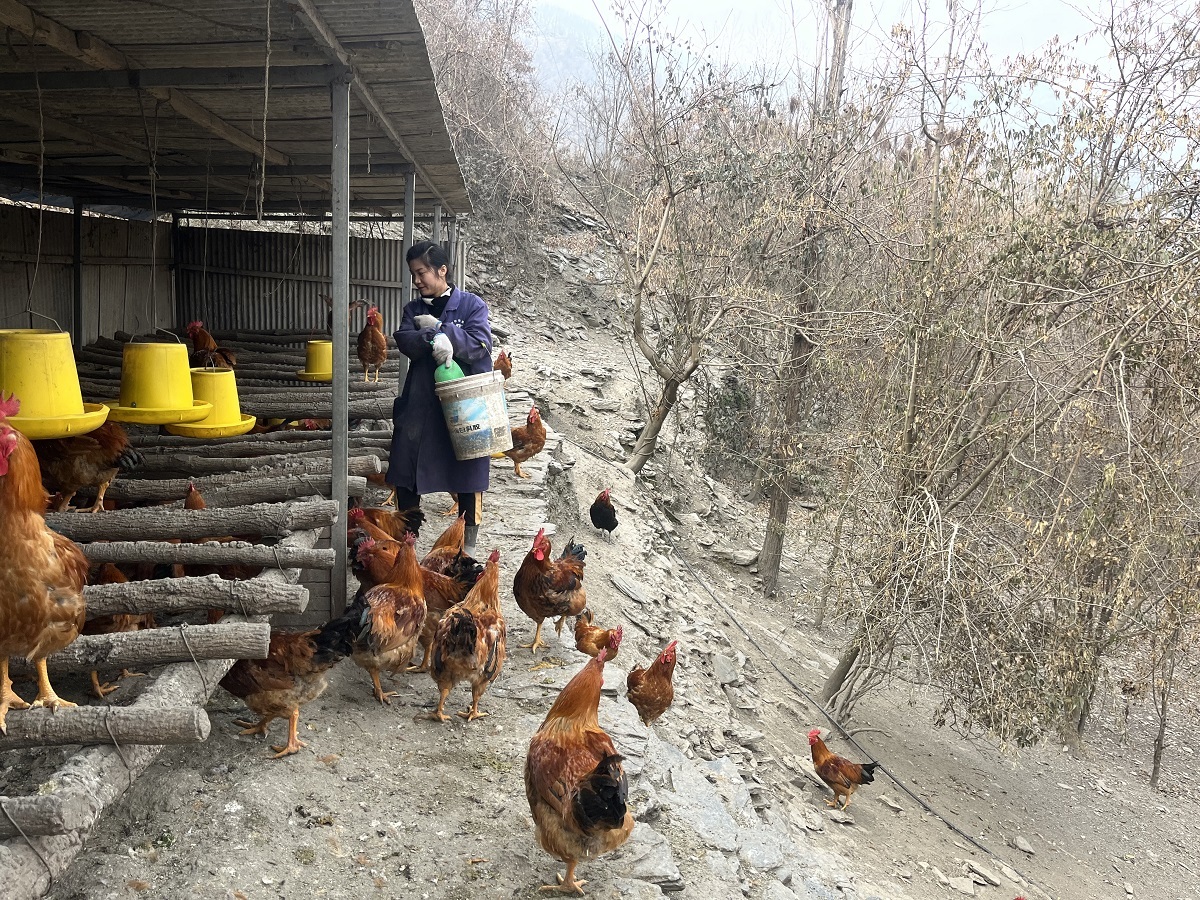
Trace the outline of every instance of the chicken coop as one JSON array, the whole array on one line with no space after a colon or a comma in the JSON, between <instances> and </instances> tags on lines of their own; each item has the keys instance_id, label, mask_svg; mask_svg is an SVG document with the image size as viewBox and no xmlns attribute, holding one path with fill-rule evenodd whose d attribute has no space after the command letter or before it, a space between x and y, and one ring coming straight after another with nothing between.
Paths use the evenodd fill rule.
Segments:
<instances>
[{"instance_id":1,"label":"chicken coop","mask_svg":"<svg viewBox=\"0 0 1200 900\"><path fill-rule=\"evenodd\" d=\"M325 621L347 602L347 504L380 489L390 444L392 402L405 368L391 348L378 383L364 383L353 352L365 305L379 308L388 333L412 289L403 255L418 226L463 264L470 204L436 90L421 27L410 0L225 0L204 4L132 4L118 0L5 0L0 7L7 43L0 70L0 335L18 328L70 334L82 401L127 410L124 360L131 344L189 343L189 324L200 321L234 372L239 420L255 422L247 433L166 432L161 423L124 419L135 466L83 500L98 510L48 512L45 524L79 544L93 569L108 564L136 574L85 588L89 617L154 617L155 628L83 634L46 663L77 709L13 711L0 747L7 757L0 785L0 876L6 898L41 897L78 851L104 809L142 773L165 744L204 741L210 728L203 706L235 660L266 657L271 627ZM86 675L128 669L150 674L101 699L88 698ZM329 379L310 377L309 342L332 342ZM14 678L30 674L28 664L13 660Z\"/></svg>"}]
</instances>

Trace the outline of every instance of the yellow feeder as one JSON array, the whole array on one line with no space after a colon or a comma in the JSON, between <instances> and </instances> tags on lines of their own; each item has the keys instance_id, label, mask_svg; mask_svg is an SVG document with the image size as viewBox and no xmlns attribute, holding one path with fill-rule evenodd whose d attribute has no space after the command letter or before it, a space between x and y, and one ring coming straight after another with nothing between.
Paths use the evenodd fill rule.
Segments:
<instances>
[{"instance_id":1,"label":"yellow feeder","mask_svg":"<svg viewBox=\"0 0 1200 900\"><path fill-rule=\"evenodd\" d=\"M187 348L181 343L131 343L124 345L120 397L118 404L110 404L110 417L116 421L153 425L160 425L196 422L210 415L213 405L210 401L193 399Z\"/></svg>"},{"instance_id":2,"label":"yellow feeder","mask_svg":"<svg viewBox=\"0 0 1200 900\"><path fill-rule=\"evenodd\" d=\"M328 340L307 341L305 369L297 371L296 376L301 380L315 382L323 382L332 381L333 360L332 341Z\"/></svg>"},{"instance_id":3,"label":"yellow feeder","mask_svg":"<svg viewBox=\"0 0 1200 900\"><path fill-rule=\"evenodd\" d=\"M249 432L257 421L255 416L241 413L234 371L229 368L193 368L190 373L194 398L212 403L212 412L204 419L195 423L166 425L166 431L182 436L205 439L237 436Z\"/></svg>"},{"instance_id":4,"label":"yellow feeder","mask_svg":"<svg viewBox=\"0 0 1200 900\"><path fill-rule=\"evenodd\" d=\"M20 414L7 418L11 424L31 440L60 438L85 434L101 426L110 413L104 404L83 404L70 335L64 332L36 329L2 329L0 333L0 388L16 397L21 403Z\"/></svg>"}]
</instances>

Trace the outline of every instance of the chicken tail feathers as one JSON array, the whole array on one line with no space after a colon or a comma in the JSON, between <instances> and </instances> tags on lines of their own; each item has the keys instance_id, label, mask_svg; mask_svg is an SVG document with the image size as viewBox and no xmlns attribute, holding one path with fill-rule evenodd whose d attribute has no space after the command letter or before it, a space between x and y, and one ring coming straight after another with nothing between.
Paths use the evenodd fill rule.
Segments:
<instances>
[{"instance_id":1,"label":"chicken tail feathers","mask_svg":"<svg viewBox=\"0 0 1200 900\"><path fill-rule=\"evenodd\" d=\"M592 772L582 779L573 801L573 810L577 822L586 834L601 828L616 829L623 824L627 811L628 785L622 765L623 757L618 754L611 754L600 761Z\"/></svg>"},{"instance_id":2,"label":"chicken tail feathers","mask_svg":"<svg viewBox=\"0 0 1200 900\"><path fill-rule=\"evenodd\" d=\"M354 639L359 634L361 614L355 609L323 624L314 638L316 649L315 661L332 665L352 652Z\"/></svg>"},{"instance_id":3,"label":"chicken tail feathers","mask_svg":"<svg viewBox=\"0 0 1200 900\"><path fill-rule=\"evenodd\" d=\"M568 543L560 558L562 559L573 558L582 563L585 560L587 552L583 545L576 543L573 537Z\"/></svg>"},{"instance_id":4,"label":"chicken tail feathers","mask_svg":"<svg viewBox=\"0 0 1200 900\"><path fill-rule=\"evenodd\" d=\"M869 784L873 783L874 777L874 770L881 764L877 762L867 763L861 764L862 774L862 784Z\"/></svg>"},{"instance_id":5,"label":"chicken tail feathers","mask_svg":"<svg viewBox=\"0 0 1200 900\"><path fill-rule=\"evenodd\" d=\"M116 459L116 464L120 472L130 472L144 463L144 455L136 448L131 446L125 448Z\"/></svg>"},{"instance_id":6,"label":"chicken tail feathers","mask_svg":"<svg viewBox=\"0 0 1200 900\"><path fill-rule=\"evenodd\" d=\"M445 625L445 639L439 642L433 665L435 674L444 666L444 657L453 656L466 657L474 654L478 635L478 625L473 615L466 610L456 609L447 614Z\"/></svg>"}]
</instances>

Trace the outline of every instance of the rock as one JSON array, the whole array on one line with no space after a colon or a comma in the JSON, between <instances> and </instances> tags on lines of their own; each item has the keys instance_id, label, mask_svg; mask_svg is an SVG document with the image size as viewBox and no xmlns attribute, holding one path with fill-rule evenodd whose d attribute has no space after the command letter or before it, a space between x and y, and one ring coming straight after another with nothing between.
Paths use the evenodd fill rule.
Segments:
<instances>
[{"instance_id":1,"label":"rock","mask_svg":"<svg viewBox=\"0 0 1200 900\"><path fill-rule=\"evenodd\" d=\"M1001 884L999 877L986 868L972 861L968 861L966 867L969 872L976 874L982 878L986 883L992 886L1000 886Z\"/></svg>"},{"instance_id":2,"label":"rock","mask_svg":"<svg viewBox=\"0 0 1200 900\"><path fill-rule=\"evenodd\" d=\"M1014 884L1021 885L1025 884L1024 879L1013 869L1002 862L996 861L1002 875Z\"/></svg>"},{"instance_id":3,"label":"rock","mask_svg":"<svg viewBox=\"0 0 1200 900\"><path fill-rule=\"evenodd\" d=\"M798 896L790 889L777 881L771 881L764 889L762 894L763 900L799 900Z\"/></svg>"},{"instance_id":4,"label":"rock","mask_svg":"<svg viewBox=\"0 0 1200 900\"><path fill-rule=\"evenodd\" d=\"M741 879L738 861L736 857L730 857L718 851L712 850L706 850L706 861L710 869L717 878L729 884L739 884Z\"/></svg>"},{"instance_id":5,"label":"rock","mask_svg":"<svg viewBox=\"0 0 1200 900\"><path fill-rule=\"evenodd\" d=\"M740 837L741 846L738 857L745 866L760 871L769 871L777 869L785 863L785 839L781 836L764 829L748 829L741 832Z\"/></svg>"},{"instance_id":6,"label":"rock","mask_svg":"<svg viewBox=\"0 0 1200 900\"><path fill-rule=\"evenodd\" d=\"M966 896L975 896L976 892L975 883L968 878L959 877L949 878L949 887Z\"/></svg>"},{"instance_id":7,"label":"rock","mask_svg":"<svg viewBox=\"0 0 1200 900\"><path fill-rule=\"evenodd\" d=\"M1026 838L1020 835L1017 835L1012 839L1011 844L1014 848L1029 855L1034 855L1035 850Z\"/></svg>"},{"instance_id":8,"label":"rock","mask_svg":"<svg viewBox=\"0 0 1200 900\"><path fill-rule=\"evenodd\" d=\"M696 513L692 512L682 514L677 517L679 524L686 527L696 527L702 525L702 518Z\"/></svg>"},{"instance_id":9,"label":"rock","mask_svg":"<svg viewBox=\"0 0 1200 900\"><path fill-rule=\"evenodd\" d=\"M652 733L647 749L647 765L652 774L661 773L665 784L659 791L659 800L672 816L687 824L708 848L735 853L738 848L738 826L728 812L714 788L695 765L671 745L661 741Z\"/></svg>"},{"instance_id":10,"label":"rock","mask_svg":"<svg viewBox=\"0 0 1200 900\"><path fill-rule=\"evenodd\" d=\"M618 872L626 877L656 885L664 892L683 890L684 884L679 870L674 860L670 845L666 839L647 824L638 822L635 826L630 838L614 857Z\"/></svg>"},{"instance_id":11,"label":"rock","mask_svg":"<svg viewBox=\"0 0 1200 900\"><path fill-rule=\"evenodd\" d=\"M712 661L713 663L714 675L719 685L733 684L739 681L741 676L736 664L735 660L723 654L715 654Z\"/></svg>"},{"instance_id":12,"label":"rock","mask_svg":"<svg viewBox=\"0 0 1200 900\"><path fill-rule=\"evenodd\" d=\"M648 605L652 602L651 597L653 592L649 588L642 584L617 573L610 573L609 578L613 585L623 594L641 605Z\"/></svg>"},{"instance_id":13,"label":"rock","mask_svg":"<svg viewBox=\"0 0 1200 900\"><path fill-rule=\"evenodd\" d=\"M950 880L938 867L934 866L931 870L931 872L937 882L944 887L950 886Z\"/></svg>"},{"instance_id":14,"label":"rock","mask_svg":"<svg viewBox=\"0 0 1200 900\"><path fill-rule=\"evenodd\" d=\"M902 808L898 803L889 796L885 794L878 797L878 802L879 802L895 812L901 812Z\"/></svg>"},{"instance_id":15,"label":"rock","mask_svg":"<svg viewBox=\"0 0 1200 900\"><path fill-rule=\"evenodd\" d=\"M839 809L830 809L828 816L832 821L840 824L854 826L855 821L852 815Z\"/></svg>"},{"instance_id":16,"label":"rock","mask_svg":"<svg viewBox=\"0 0 1200 900\"><path fill-rule=\"evenodd\" d=\"M660 888L644 881L621 878L614 878L612 883L624 900L661 900L663 894Z\"/></svg>"},{"instance_id":17,"label":"rock","mask_svg":"<svg viewBox=\"0 0 1200 900\"><path fill-rule=\"evenodd\" d=\"M729 550L719 551L718 555L739 566L748 567L753 565L757 562L759 555L758 551L751 549L743 550Z\"/></svg>"}]
</instances>

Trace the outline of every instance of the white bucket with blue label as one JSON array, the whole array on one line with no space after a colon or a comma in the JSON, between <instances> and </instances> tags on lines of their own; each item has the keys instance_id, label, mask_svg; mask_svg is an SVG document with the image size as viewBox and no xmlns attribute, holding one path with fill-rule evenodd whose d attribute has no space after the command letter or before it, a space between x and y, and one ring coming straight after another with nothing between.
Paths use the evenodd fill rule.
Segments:
<instances>
[{"instance_id":1,"label":"white bucket with blue label","mask_svg":"<svg viewBox=\"0 0 1200 900\"><path fill-rule=\"evenodd\" d=\"M499 372L491 371L484 373L435 384L435 392L440 402L450 435L456 458L461 461L484 457L511 449L513 445L505 396L503 375Z\"/></svg>"}]
</instances>

